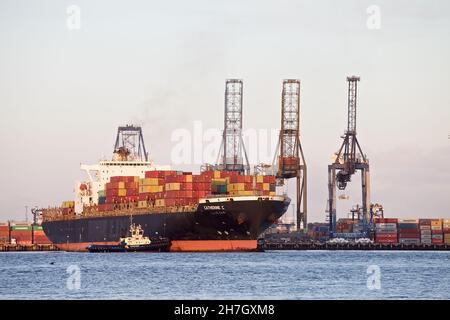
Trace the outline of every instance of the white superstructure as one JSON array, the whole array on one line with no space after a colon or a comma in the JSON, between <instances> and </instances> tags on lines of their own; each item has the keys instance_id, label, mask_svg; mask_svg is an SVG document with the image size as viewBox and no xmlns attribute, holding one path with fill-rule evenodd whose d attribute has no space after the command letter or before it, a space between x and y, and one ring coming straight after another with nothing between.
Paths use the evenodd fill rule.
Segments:
<instances>
[{"instance_id":1,"label":"white superstructure","mask_svg":"<svg viewBox=\"0 0 450 320\"><path fill-rule=\"evenodd\" d=\"M86 165L82 164L80 168L85 171L88 177L88 181L77 181L75 187L75 212L80 214L83 210L83 206L88 206L98 204L98 192L103 190L106 183L110 182L110 178L114 176L138 176L144 179L146 171L159 170L171 170L170 165L155 166L152 161L126 161L114 160L112 161L100 161L99 164L91 165Z\"/></svg>"}]
</instances>

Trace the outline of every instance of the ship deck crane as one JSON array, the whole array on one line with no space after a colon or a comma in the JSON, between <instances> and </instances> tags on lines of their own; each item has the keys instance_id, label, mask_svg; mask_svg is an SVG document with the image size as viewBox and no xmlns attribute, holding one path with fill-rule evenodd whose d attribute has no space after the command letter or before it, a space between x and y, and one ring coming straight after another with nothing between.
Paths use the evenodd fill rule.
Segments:
<instances>
[{"instance_id":1,"label":"ship deck crane","mask_svg":"<svg viewBox=\"0 0 450 320\"><path fill-rule=\"evenodd\" d=\"M370 228L371 215L370 210L370 179L369 162L362 150L356 136L356 118L357 96L357 84L361 79L356 76L347 77L348 85L348 117L347 130L342 137L343 141L341 146L336 154L335 162L328 166L328 188L329 192L328 203L328 207L330 230L330 236L333 237L336 232L336 187L340 190L345 190L347 183L351 181L351 177L357 170L361 171L362 205L362 210L364 230L366 235Z\"/></svg>"},{"instance_id":2,"label":"ship deck crane","mask_svg":"<svg viewBox=\"0 0 450 320\"><path fill-rule=\"evenodd\" d=\"M144 161L148 162L148 154L146 150L143 136L141 127L137 126L129 125L124 126L120 126L118 129L115 143L114 152L115 157L119 160L124 161L132 161L137 160Z\"/></svg>"},{"instance_id":3,"label":"ship deck crane","mask_svg":"<svg viewBox=\"0 0 450 320\"><path fill-rule=\"evenodd\" d=\"M277 151L272 165L276 168L277 185L283 185L286 179L296 178L296 219L297 231L307 227L307 168L300 140L300 80L296 79L287 79L283 81L281 104L281 128L278 142Z\"/></svg>"}]
</instances>

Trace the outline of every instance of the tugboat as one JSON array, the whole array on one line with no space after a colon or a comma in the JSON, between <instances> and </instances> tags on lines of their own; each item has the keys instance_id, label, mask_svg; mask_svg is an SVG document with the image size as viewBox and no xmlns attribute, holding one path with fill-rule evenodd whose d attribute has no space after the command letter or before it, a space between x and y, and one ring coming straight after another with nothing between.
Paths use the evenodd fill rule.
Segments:
<instances>
[{"instance_id":1,"label":"tugboat","mask_svg":"<svg viewBox=\"0 0 450 320\"><path fill-rule=\"evenodd\" d=\"M136 224L132 223L130 227L130 232L131 236L127 237L121 238L117 245L99 245L93 244L89 245L86 249L90 252L166 252L170 251L171 242L169 239L160 237L151 239L143 235L144 232L141 226Z\"/></svg>"}]
</instances>

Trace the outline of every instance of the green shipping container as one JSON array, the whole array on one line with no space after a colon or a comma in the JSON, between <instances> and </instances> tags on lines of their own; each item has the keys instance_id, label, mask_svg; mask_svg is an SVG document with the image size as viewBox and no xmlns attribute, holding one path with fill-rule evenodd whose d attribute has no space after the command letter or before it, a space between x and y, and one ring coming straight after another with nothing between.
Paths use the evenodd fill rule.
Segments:
<instances>
[{"instance_id":1,"label":"green shipping container","mask_svg":"<svg viewBox=\"0 0 450 320\"><path fill-rule=\"evenodd\" d=\"M12 231L32 231L31 226L11 226L10 229Z\"/></svg>"}]
</instances>

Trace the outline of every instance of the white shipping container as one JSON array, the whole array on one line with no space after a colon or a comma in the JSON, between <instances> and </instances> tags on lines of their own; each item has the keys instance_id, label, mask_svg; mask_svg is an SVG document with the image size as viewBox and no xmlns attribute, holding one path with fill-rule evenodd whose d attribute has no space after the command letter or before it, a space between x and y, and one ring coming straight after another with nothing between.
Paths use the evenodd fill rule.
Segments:
<instances>
[{"instance_id":1,"label":"white shipping container","mask_svg":"<svg viewBox=\"0 0 450 320\"><path fill-rule=\"evenodd\" d=\"M419 219L402 219L404 220L399 220L399 223L415 223L415 224L419 223Z\"/></svg>"},{"instance_id":2,"label":"white shipping container","mask_svg":"<svg viewBox=\"0 0 450 320\"><path fill-rule=\"evenodd\" d=\"M421 235L431 235L431 230L421 230Z\"/></svg>"},{"instance_id":3,"label":"white shipping container","mask_svg":"<svg viewBox=\"0 0 450 320\"><path fill-rule=\"evenodd\" d=\"M374 225L378 228L395 228L397 227L397 223L377 223Z\"/></svg>"},{"instance_id":4,"label":"white shipping container","mask_svg":"<svg viewBox=\"0 0 450 320\"><path fill-rule=\"evenodd\" d=\"M397 232L397 229L395 228L376 228L375 231L378 232Z\"/></svg>"},{"instance_id":5,"label":"white shipping container","mask_svg":"<svg viewBox=\"0 0 450 320\"><path fill-rule=\"evenodd\" d=\"M420 239L416 238L400 238L399 241L399 243L404 244L420 244Z\"/></svg>"},{"instance_id":6,"label":"white shipping container","mask_svg":"<svg viewBox=\"0 0 450 320\"><path fill-rule=\"evenodd\" d=\"M431 230L431 226L427 225L429 226L425 225L420 225L420 230Z\"/></svg>"}]
</instances>

